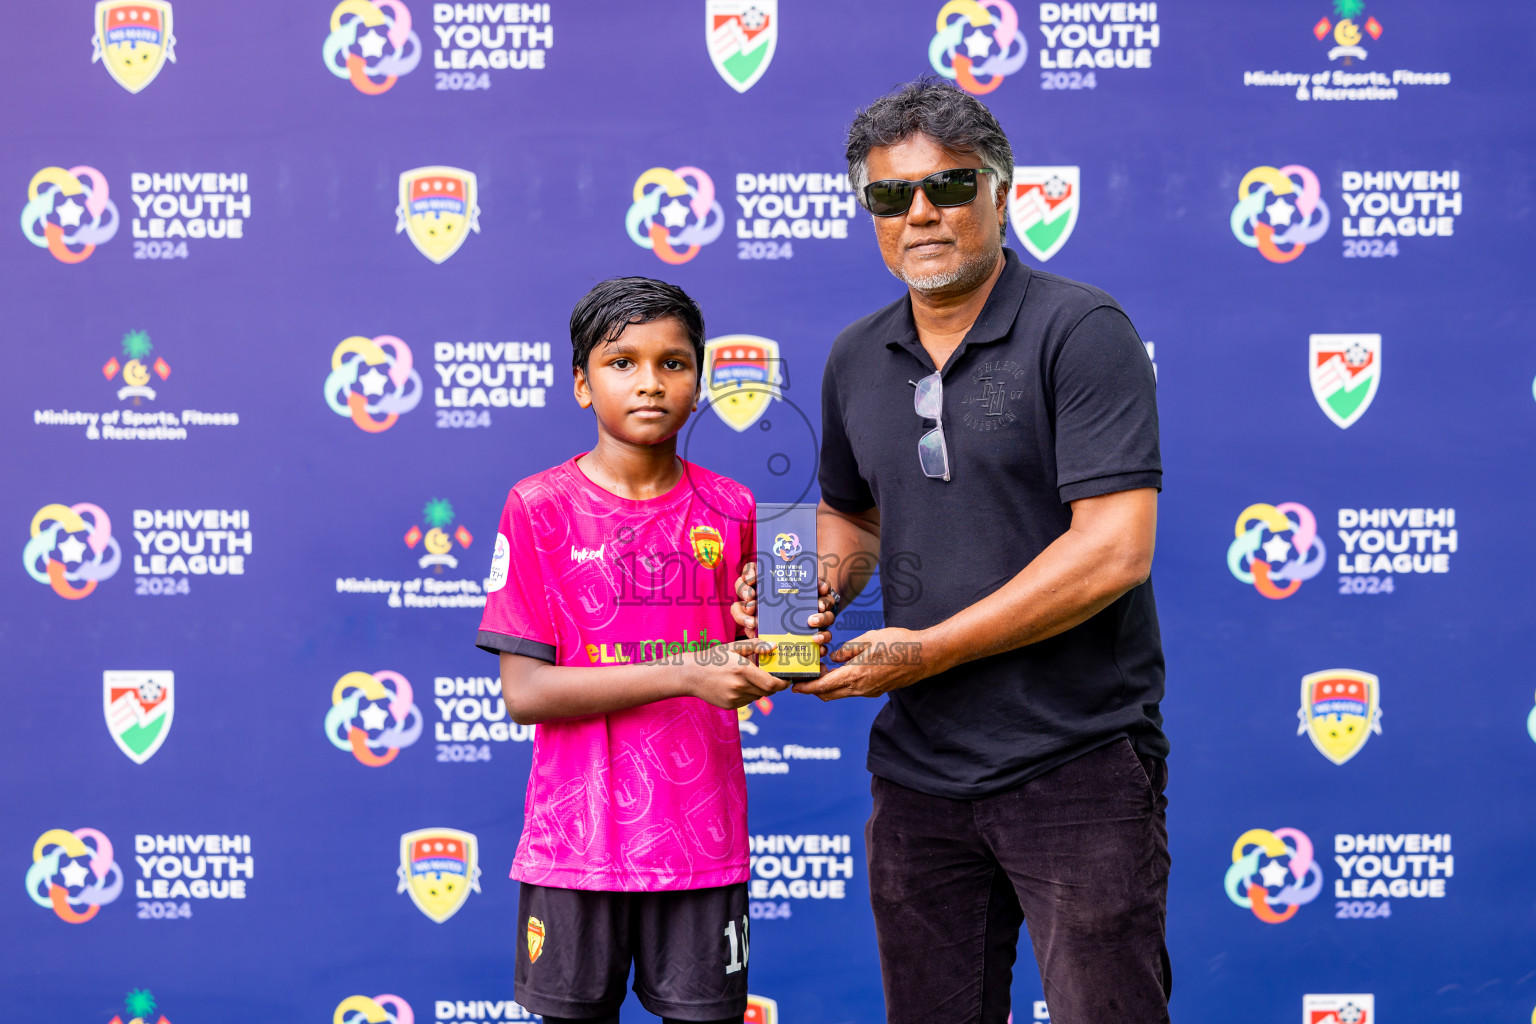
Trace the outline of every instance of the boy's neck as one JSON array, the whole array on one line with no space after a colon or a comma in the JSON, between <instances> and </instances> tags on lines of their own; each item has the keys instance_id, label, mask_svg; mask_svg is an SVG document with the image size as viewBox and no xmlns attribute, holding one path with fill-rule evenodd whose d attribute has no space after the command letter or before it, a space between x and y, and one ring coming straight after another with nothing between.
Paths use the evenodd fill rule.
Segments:
<instances>
[{"instance_id":1,"label":"boy's neck","mask_svg":"<svg viewBox=\"0 0 1536 1024\"><path fill-rule=\"evenodd\" d=\"M577 468L596 485L620 497L633 500L648 500L665 494L675 487L683 474L683 465L676 455L676 436L654 445L639 445L615 438L600 429L597 443L592 450L577 460Z\"/></svg>"}]
</instances>

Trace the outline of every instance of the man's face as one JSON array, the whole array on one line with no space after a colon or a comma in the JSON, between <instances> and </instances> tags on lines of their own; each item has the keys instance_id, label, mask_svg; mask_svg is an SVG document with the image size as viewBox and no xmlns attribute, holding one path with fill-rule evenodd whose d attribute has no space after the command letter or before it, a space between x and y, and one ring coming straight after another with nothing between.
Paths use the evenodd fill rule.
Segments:
<instances>
[{"instance_id":1,"label":"man's face","mask_svg":"<svg viewBox=\"0 0 1536 1024\"><path fill-rule=\"evenodd\" d=\"M588 358L586 372L575 370L575 395L580 406L594 409L601 430L617 439L635 444L658 444L676 435L698 403L699 372L694 350L683 324L670 316L646 324L629 324L615 341L595 346Z\"/></svg>"},{"instance_id":2,"label":"man's face","mask_svg":"<svg viewBox=\"0 0 1536 1024\"><path fill-rule=\"evenodd\" d=\"M1006 215L1006 200L995 174L978 175L978 194L974 201L959 207L935 207L920 189L916 191L911 208L904 215L872 218L883 259L892 273L916 290L935 296L968 292L982 283L997 265ZM892 178L916 181L943 169L984 166L979 156L948 150L921 133L891 146L872 148L867 158L868 181Z\"/></svg>"}]
</instances>

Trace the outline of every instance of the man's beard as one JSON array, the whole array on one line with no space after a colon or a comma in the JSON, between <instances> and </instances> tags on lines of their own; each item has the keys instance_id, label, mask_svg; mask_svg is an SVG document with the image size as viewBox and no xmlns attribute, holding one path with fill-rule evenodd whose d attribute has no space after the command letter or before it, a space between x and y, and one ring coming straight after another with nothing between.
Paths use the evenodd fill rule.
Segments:
<instances>
[{"instance_id":1,"label":"man's beard","mask_svg":"<svg viewBox=\"0 0 1536 1024\"><path fill-rule=\"evenodd\" d=\"M978 287L995 270L1000 250L1000 246L969 257L952 270L919 275L893 270L893 274L914 290L927 294L933 294L946 291L963 293Z\"/></svg>"}]
</instances>

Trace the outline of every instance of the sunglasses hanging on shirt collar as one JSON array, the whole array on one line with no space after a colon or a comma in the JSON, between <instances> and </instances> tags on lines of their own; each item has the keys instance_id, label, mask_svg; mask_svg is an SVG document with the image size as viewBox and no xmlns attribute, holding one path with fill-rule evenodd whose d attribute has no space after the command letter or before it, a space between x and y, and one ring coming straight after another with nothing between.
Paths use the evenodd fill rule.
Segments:
<instances>
[{"instance_id":1,"label":"sunglasses hanging on shirt collar","mask_svg":"<svg viewBox=\"0 0 1536 1024\"><path fill-rule=\"evenodd\" d=\"M943 389L941 373L935 372L917 381L907 381L916 388L914 399L914 411L923 419L936 421L937 425L918 440L918 450L921 467L926 477L950 481L950 468L942 422Z\"/></svg>"}]
</instances>

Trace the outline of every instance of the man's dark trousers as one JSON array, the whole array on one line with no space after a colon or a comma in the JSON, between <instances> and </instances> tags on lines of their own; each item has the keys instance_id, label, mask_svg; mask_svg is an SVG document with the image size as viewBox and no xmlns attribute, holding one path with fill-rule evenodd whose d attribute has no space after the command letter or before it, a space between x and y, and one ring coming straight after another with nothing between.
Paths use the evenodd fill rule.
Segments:
<instances>
[{"instance_id":1,"label":"man's dark trousers","mask_svg":"<svg viewBox=\"0 0 1536 1024\"><path fill-rule=\"evenodd\" d=\"M865 829L870 881L889 1024L1005 1024L1010 1010L1010 987L1020 925L1026 921L1040 969L1052 1024L1163 1024L1172 977L1164 940L1169 859L1165 818L1167 769L1162 758L1138 756L1129 741L1119 738L1010 790L975 800L956 800L920 793L877 776L872 779L873 813Z\"/></svg>"}]
</instances>

